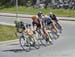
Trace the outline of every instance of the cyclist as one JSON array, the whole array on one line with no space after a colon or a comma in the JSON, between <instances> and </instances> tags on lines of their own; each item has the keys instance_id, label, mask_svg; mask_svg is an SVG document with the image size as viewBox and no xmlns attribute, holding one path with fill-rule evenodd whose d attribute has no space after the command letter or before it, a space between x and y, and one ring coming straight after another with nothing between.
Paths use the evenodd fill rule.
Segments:
<instances>
[{"instance_id":1,"label":"cyclist","mask_svg":"<svg viewBox=\"0 0 75 57\"><path fill-rule=\"evenodd\" d=\"M58 20L55 15L55 13L54 15L51 11L49 15L52 19L53 20L56 22L58 22Z\"/></svg>"},{"instance_id":2,"label":"cyclist","mask_svg":"<svg viewBox=\"0 0 75 57\"><path fill-rule=\"evenodd\" d=\"M50 17L46 15L45 17L46 18L42 20L44 20L43 23L45 23L46 26L47 24L48 28L51 24L54 28L56 33L57 31L58 33L58 30L51 18L52 17Z\"/></svg>"},{"instance_id":3,"label":"cyclist","mask_svg":"<svg viewBox=\"0 0 75 57\"><path fill-rule=\"evenodd\" d=\"M41 23L39 18L37 17L39 16L34 16L36 15L32 16L32 20L33 30L34 33L40 33L40 35L44 35L43 34L41 27Z\"/></svg>"},{"instance_id":4,"label":"cyclist","mask_svg":"<svg viewBox=\"0 0 75 57\"><path fill-rule=\"evenodd\" d=\"M41 26L40 21L37 16L32 16L32 22L33 28L38 27L35 29L39 29L37 28L41 29Z\"/></svg>"},{"instance_id":5,"label":"cyclist","mask_svg":"<svg viewBox=\"0 0 75 57\"><path fill-rule=\"evenodd\" d=\"M57 28L61 30L62 30L62 27L59 23L57 17L56 19L56 15L51 12L50 13L49 15L51 18L55 23Z\"/></svg>"},{"instance_id":6,"label":"cyclist","mask_svg":"<svg viewBox=\"0 0 75 57\"><path fill-rule=\"evenodd\" d=\"M15 20L16 28L17 32L21 33L23 29L24 31L25 29L24 22L22 21L18 18Z\"/></svg>"},{"instance_id":7,"label":"cyclist","mask_svg":"<svg viewBox=\"0 0 75 57\"><path fill-rule=\"evenodd\" d=\"M55 25L55 24L50 17L46 15L43 20L45 21L42 23L45 23L44 28L45 33L48 35L48 31L51 29L54 31L58 38L60 34L59 31L59 30ZM47 31L47 29L48 29L48 30Z\"/></svg>"},{"instance_id":8,"label":"cyclist","mask_svg":"<svg viewBox=\"0 0 75 57\"><path fill-rule=\"evenodd\" d=\"M32 20L33 28L36 28L33 30L37 30L35 31L40 30L41 33L46 40L47 42L47 36L46 29L45 31L43 27L40 26L42 26L41 23L40 19L38 17L34 16L32 16L32 18L33 22Z\"/></svg>"},{"instance_id":9,"label":"cyclist","mask_svg":"<svg viewBox=\"0 0 75 57\"><path fill-rule=\"evenodd\" d=\"M36 41L38 40L35 38L36 36L31 28L31 24L26 24L26 29L24 31L26 34L32 41L30 41L31 45L33 45L34 46Z\"/></svg>"}]
</instances>

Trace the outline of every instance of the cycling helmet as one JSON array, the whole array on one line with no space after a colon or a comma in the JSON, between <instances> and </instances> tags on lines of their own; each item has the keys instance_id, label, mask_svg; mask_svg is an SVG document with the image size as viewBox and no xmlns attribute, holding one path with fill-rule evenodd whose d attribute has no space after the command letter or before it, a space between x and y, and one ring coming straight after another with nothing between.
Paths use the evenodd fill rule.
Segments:
<instances>
[{"instance_id":1,"label":"cycling helmet","mask_svg":"<svg viewBox=\"0 0 75 57\"><path fill-rule=\"evenodd\" d=\"M31 28L31 24L26 24L26 28Z\"/></svg>"},{"instance_id":2,"label":"cycling helmet","mask_svg":"<svg viewBox=\"0 0 75 57\"><path fill-rule=\"evenodd\" d=\"M43 14L40 10L40 13L39 11L37 15L39 16L37 17L41 17L42 13Z\"/></svg>"}]
</instances>

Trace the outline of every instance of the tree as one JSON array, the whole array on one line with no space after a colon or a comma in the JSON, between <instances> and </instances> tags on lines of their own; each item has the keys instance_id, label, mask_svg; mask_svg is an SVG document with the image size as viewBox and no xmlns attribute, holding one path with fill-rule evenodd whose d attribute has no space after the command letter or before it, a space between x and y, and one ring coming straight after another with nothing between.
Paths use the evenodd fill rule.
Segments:
<instances>
[{"instance_id":1,"label":"tree","mask_svg":"<svg viewBox=\"0 0 75 57\"><path fill-rule=\"evenodd\" d=\"M32 0L32 6L34 6L35 5L37 0Z\"/></svg>"},{"instance_id":2,"label":"tree","mask_svg":"<svg viewBox=\"0 0 75 57\"><path fill-rule=\"evenodd\" d=\"M45 7L43 8L47 8L49 1L50 0L46 0L45 3Z\"/></svg>"}]
</instances>

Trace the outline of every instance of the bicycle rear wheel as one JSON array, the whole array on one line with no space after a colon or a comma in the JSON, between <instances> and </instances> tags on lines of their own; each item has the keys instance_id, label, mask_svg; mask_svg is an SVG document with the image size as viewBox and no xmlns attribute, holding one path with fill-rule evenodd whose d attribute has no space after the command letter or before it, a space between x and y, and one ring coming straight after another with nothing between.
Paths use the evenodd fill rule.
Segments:
<instances>
[{"instance_id":1,"label":"bicycle rear wheel","mask_svg":"<svg viewBox=\"0 0 75 57\"><path fill-rule=\"evenodd\" d=\"M46 43L44 35L43 36L40 30L38 33L38 40L40 41L40 45L46 46Z\"/></svg>"}]
</instances>

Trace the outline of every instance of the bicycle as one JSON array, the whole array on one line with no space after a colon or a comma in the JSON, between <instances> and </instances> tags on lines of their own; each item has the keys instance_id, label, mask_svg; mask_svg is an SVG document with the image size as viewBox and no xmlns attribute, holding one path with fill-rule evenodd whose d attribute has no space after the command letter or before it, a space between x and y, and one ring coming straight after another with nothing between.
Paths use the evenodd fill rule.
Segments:
<instances>
[{"instance_id":1,"label":"bicycle","mask_svg":"<svg viewBox=\"0 0 75 57\"><path fill-rule=\"evenodd\" d=\"M39 28L36 30L37 34L38 40L40 43L40 45L46 46L46 42L43 34L41 33L43 32L42 29Z\"/></svg>"},{"instance_id":2,"label":"bicycle","mask_svg":"<svg viewBox=\"0 0 75 57\"><path fill-rule=\"evenodd\" d=\"M27 37L28 37L23 31L19 39L20 46L24 49L22 50L29 51L30 51L31 47L30 48L30 44Z\"/></svg>"},{"instance_id":3,"label":"bicycle","mask_svg":"<svg viewBox=\"0 0 75 57\"><path fill-rule=\"evenodd\" d=\"M23 50L30 51L32 46L36 48L37 49L39 49L40 48L39 43L37 39L36 33L35 35L33 32L33 35L29 35L23 31L21 35L19 40L20 44L23 49Z\"/></svg>"},{"instance_id":4,"label":"bicycle","mask_svg":"<svg viewBox=\"0 0 75 57\"><path fill-rule=\"evenodd\" d=\"M37 31L38 32L38 37L42 45L46 46L48 41L49 42L49 44L54 44L52 43L52 39L51 39L51 33L49 29L48 36L47 37L44 36L44 34L42 34L42 29L39 29ZM48 40L47 39L48 39ZM47 41L46 41L47 40Z\"/></svg>"},{"instance_id":5,"label":"bicycle","mask_svg":"<svg viewBox=\"0 0 75 57\"><path fill-rule=\"evenodd\" d=\"M50 44L53 45L53 40L56 39L57 39L57 33L53 31L53 26L51 25L46 25L45 28L46 26L46 30L48 34L46 38L46 46L48 42Z\"/></svg>"}]
</instances>

